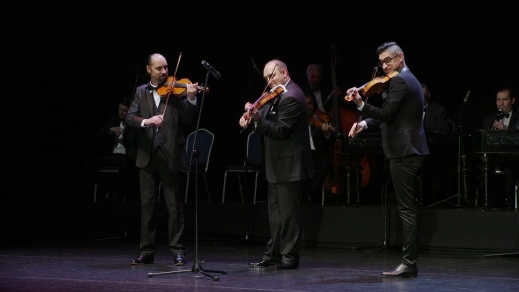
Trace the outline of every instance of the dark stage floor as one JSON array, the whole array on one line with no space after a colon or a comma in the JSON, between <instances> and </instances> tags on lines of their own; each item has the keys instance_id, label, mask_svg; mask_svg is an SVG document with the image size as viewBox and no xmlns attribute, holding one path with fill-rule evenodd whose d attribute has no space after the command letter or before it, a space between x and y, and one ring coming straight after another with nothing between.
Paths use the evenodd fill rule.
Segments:
<instances>
[{"instance_id":1,"label":"dark stage floor","mask_svg":"<svg viewBox=\"0 0 519 292\"><path fill-rule=\"evenodd\" d=\"M134 240L117 240L63 244L34 242L26 247L2 247L0 255L0 291L178 291L454 291L519 291L519 256L497 257L484 257L480 254L460 253L421 253L419 261L419 277L414 279L384 279L379 276L382 271L389 270L399 263L400 251L381 251L302 247L299 270L279 271L272 269L250 269L246 263L260 260L264 242L259 243L214 245L214 242L205 241L199 245L199 259L205 261L205 269L225 270L228 274L219 276L219 282L206 278L197 278L202 274L190 272L186 273L148 277L148 273L187 269L191 269L194 259L195 244L191 241L185 243L189 250L187 259L189 263L184 267L172 267L173 259L166 246L159 246L154 264L142 266L130 266L130 260L138 254L138 242Z\"/></svg>"}]
</instances>

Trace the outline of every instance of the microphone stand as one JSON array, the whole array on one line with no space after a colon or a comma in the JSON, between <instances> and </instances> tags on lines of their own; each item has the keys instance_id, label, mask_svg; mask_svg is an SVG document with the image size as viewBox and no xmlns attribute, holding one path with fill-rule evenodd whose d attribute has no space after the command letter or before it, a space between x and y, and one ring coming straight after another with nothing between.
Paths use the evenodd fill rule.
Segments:
<instances>
[{"instance_id":1,"label":"microphone stand","mask_svg":"<svg viewBox=\"0 0 519 292\"><path fill-rule=\"evenodd\" d=\"M464 110L466 106L466 102L464 101L462 108L458 116L459 123L458 130L458 146L457 169L457 194L428 206L425 208L429 208L439 204L447 201L453 198L458 198L457 204L453 204L449 202L446 202L458 208L461 207L461 177L463 172L463 188L465 204L465 207L469 207L468 194L467 176L466 174L469 170L466 166L466 157L465 150L463 144L463 130L461 117Z\"/></svg>"},{"instance_id":2,"label":"microphone stand","mask_svg":"<svg viewBox=\"0 0 519 292\"><path fill-rule=\"evenodd\" d=\"M390 221L389 210L390 212L389 204L388 191L389 183L391 178L389 162L389 158L385 156L384 157L383 175L382 180L383 180L381 188L381 194L383 206L384 224L384 239L382 239L380 245L376 250L378 251L382 250L386 250L386 251L390 249L389 236L390 238Z\"/></svg>"},{"instance_id":3,"label":"microphone stand","mask_svg":"<svg viewBox=\"0 0 519 292\"><path fill-rule=\"evenodd\" d=\"M199 114L196 126L192 149L191 156L188 168L188 173L190 173L192 164L193 158L195 159L195 262L190 270L178 270L165 272L153 273L148 273L148 277L158 276L159 275L172 274L183 273L187 272L200 273L210 278L214 281L219 281L219 277L209 274L212 273L217 273L225 275L228 272L221 270L208 270L203 268L204 261L199 261L198 250L198 160L200 153L196 148L196 144L199 127L202 114L203 106L205 98L206 90L203 91L202 100L200 106ZM209 71L207 71L206 76L205 82L205 86L207 87L209 76Z\"/></svg>"}]
</instances>

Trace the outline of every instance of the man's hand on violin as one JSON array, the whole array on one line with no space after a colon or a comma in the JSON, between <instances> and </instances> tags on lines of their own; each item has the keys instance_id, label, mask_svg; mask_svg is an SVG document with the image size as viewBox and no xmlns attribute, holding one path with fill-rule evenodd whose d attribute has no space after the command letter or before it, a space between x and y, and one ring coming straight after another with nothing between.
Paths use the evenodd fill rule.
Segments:
<instances>
[{"instance_id":1,"label":"man's hand on violin","mask_svg":"<svg viewBox=\"0 0 519 292\"><path fill-rule=\"evenodd\" d=\"M358 89L355 87L354 87L347 90L347 96L352 96L353 98L352 102L358 107L358 106L362 105L362 98L358 92Z\"/></svg>"},{"instance_id":2,"label":"man's hand on violin","mask_svg":"<svg viewBox=\"0 0 519 292\"><path fill-rule=\"evenodd\" d=\"M239 123L242 128L247 128L251 120L251 118L255 120L256 122L259 118L259 114L257 109L256 108L252 108L250 112L248 111L252 106L252 104L248 102L247 102L244 107L245 112L240 119Z\"/></svg>"},{"instance_id":3,"label":"man's hand on violin","mask_svg":"<svg viewBox=\"0 0 519 292\"><path fill-rule=\"evenodd\" d=\"M348 135L349 137L353 137L353 138L357 136L357 134L358 134L364 130L364 128L365 122L361 122L359 123L354 123L352 126Z\"/></svg>"},{"instance_id":4,"label":"man's hand on violin","mask_svg":"<svg viewBox=\"0 0 519 292\"><path fill-rule=\"evenodd\" d=\"M147 126L161 126L161 123L162 125L164 119L163 116L164 115L157 115L145 120L144 125Z\"/></svg>"},{"instance_id":5,"label":"man's hand on violin","mask_svg":"<svg viewBox=\"0 0 519 292\"><path fill-rule=\"evenodd\" d=\"M330 135L331 133L330 131L331 127L330 129L331 124L329 123L324 123L321 125L321 129L325 135Z\"/></svg>"},{"instance_id":6,"label":"man's hand on violin","mask_svg":"<svg viewBox=\"0 0 519 292\"><path fill-rule=\"evenodd\" d=\"M250 117L256 121L259 119L259 114L258 109L254 107L254 108L251 109L249 113L250 113ZM247 102L244 108L245 111L247 112L252 106L253 105L249 102Z\"/></svg>"},{"instance_id":7,"label":"man's hand on violin","mask_svg":"<svg viewBox=\"0 0 519 292\"><path fill-rule=\"evenodd\" d=\"M187 98L192 101L194 101L195 100L198 89L198 83L193 83L195 84L186 84L187 92Z\"/></svg>"}]
</instances>

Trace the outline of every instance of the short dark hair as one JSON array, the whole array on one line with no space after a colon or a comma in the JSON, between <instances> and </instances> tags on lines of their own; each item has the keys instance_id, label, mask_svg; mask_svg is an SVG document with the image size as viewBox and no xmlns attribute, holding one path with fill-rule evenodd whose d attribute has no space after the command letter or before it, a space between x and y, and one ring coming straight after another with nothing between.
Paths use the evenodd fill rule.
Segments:
<instances>
[{"instance_id":1,"label":"short dark hair","mask_svg":"<svg viewBox=\"0 0 519 292\"><path fill-rule=\"evenodd\" d=\"M119 104L126 105L124 106L130 107L131 99L130 97L124 97L119 100Z\"/></svg>"},{"instance_id":2,"label":"short dark hair","mask_svg":"<svg viewBox=\"0 0 519 292\"><path fill-rule=\"evenodd\" d=\"M512 93L510 89L506 87L504 87L498 90L498 94L500 92L504 92L508 91L510 97L512 98Z\"/></svg>"},{"instance_id":3,"label":"short dark hair","mask_svg":"<svg viewBox=\"0 0 519 292\"><path fill-rule=\"evenodd\" d=\"M403 52L396 42L386 42L379 46L376 50L376 55L378 56L387 50L394 54L398 53Z\"/></svg>"}]
</instances>

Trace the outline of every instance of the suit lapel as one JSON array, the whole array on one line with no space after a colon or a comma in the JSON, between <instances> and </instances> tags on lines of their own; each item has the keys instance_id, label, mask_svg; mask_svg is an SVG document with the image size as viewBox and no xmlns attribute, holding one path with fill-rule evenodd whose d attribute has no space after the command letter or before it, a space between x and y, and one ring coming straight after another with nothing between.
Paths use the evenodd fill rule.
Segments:
<instances>
[{"instance_id":1,"label":"suit lapel","mask_svg":"<svg viewBox=\"0 0 519 292\"><path fill-rule=\"evenodd\" d=\"M155 104L153 94L148 90L146 90L145 96L147 105L149 110L149 117L153 117L154 115Z\"/></svg>"}]
</instances>

